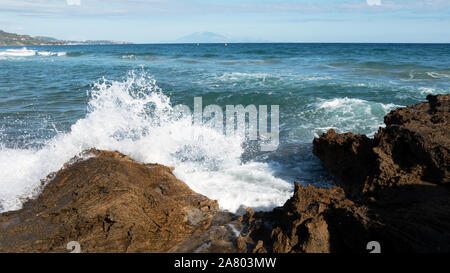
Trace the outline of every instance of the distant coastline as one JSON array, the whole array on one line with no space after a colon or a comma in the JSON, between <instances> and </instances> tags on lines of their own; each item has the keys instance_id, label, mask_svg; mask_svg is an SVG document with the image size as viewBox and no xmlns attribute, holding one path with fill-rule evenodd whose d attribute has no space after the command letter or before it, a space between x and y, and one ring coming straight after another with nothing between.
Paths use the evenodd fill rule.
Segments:
<instances>
[{"instance_id":1,"label":"distant coastline","mask_svg":"<svg viewBox=\"0 0 450 273\"><path fill-rule=\"evenodd\" d=\"M157 44L414 44L418 45L429 44L449 44L447 43L426 43L404 42L393 43L387 42L372 42L368 43L362 42L282 42L261 40L241 39L230 39L220 34L208 32L198 32L187 35L172 41L165 41L149 43L135 43L122 41L100 40L87 40L83 41L67 40L61 40L52 37L23 35L14 33L11 33L0 30L0 47L17 46L44 46L87 45L117 45L136 44L140 45Z\"/></svg>"},{"instance_id":2,"label":"distant coastline","mask_svg":"<svg viewBox=\"0 0 450 273\"><path fill-rule=\"evenodd\" d=\"M58 45L101 45L124 44L131 44L133 43L119 41L99 40L74 41L70 40L60 40L55 38L49 37L37 36L39 37L34 37L27 35L23 35L12 33L10 33L0 30L0 46L44 46L49 45L53 46Z\"/></svg>"}]
</instances>

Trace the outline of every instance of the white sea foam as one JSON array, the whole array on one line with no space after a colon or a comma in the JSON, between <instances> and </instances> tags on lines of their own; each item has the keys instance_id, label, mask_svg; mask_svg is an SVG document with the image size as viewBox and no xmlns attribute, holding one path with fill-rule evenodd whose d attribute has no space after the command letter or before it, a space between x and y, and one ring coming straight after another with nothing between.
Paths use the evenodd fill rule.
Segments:
<instances>
[{"instance_id":1,"label":"white sea foam","mask_svg":"<svg viewBox=\"0 0 450 273\"><path fill-rule=\"evenodd\" d=\"M225 73L219 77L218 78L219 80L224 81L233 81L243 79L259 79L263 81L266 81L264 80L268 77L274 76L273 75L265 73L247 73L237 72L234 72L230 73Z\"/></svg>"},{"instance_id":2,"label":"white sea foam","mask_svg":"<svg viewBox=\"0 0 450 273\"><path fill-rule=\"evenodd\" d=\"M431 94L435 93L436 89L435 88L427 87L422 87L418 88L418 89L421 95L424 95Z\"/></svg>"},{"instance_id":3,"label":"white sea foam","mask_svg":"<svg viewBox=\"0 0 450 273\"><path fill-rule=\"evenodd\" d=\"M384 127L383 118L390 111L401 106L390 103L386 104L359 99L343 97L345 98L337 98L326 100L321 100L317 103L313 105L317 121L320 124L314 129L319 133L327 130L324 129L334 128L337 132L350 132L348 131L364 133L372 137L379 127Z\"/></svg>"},{"instance_id":4,"label":"white sea foam","mask_svg":"<svg viewBox=\"0 0 450 273\"><path fill-rule=\"evenodd\" d=\"M213 199L217 199L222 209L237 211L241 205L264 209L282 205L292 194L292 184L273 176L274 169L269 163L251 162L243 164L240 159L243 152L242 139L238 136L225 136L206 126L194 126L190 119L172 119L170 114L173 110L169 100L156 85L154 80L144 73L130 73L129 77L123 82L104 80L96 84L91 96L86 117L73 124L69 133L61 133L49 141L42 149L14 149L0 148L0 168L2 172L0 180L0 211L19 209L24 199L35 197L40 185L40 181L50 173L58 170L74 156L91 147L109 150L117 150L141 162L155 162L175 167L175 175L189 185L192 189Z\"/></svg>"},{"instance_id":5,"label":"white sea foam","mask_svg":"<svg viewBox=\"0 0 450 273\"><path fill-rule=\"evenodd\" d=\"M49 56L56 55L56 53L45 51L41 51L37 52L38 55L43 56Z\"/></svg>"},{"instance_id":6,"label":"white sea foam","mask_svg":"<svg viewBox=\"0 0 450 273\"><path fill-rule=\"evenodd\" d=\"M446 73L430 72L426 72L427 75L435 79L448 78L450 77L450 75L446 74Z\"/></svg>"},{"instance_id":7,"label":"white sea foam","mask_svg":"<svg viewBox=\"0 0 450 273\"><path fill-rule=\"evenodd\" d=\"M350 110L352 105L357 104L363 104L368 102L360 99L353 99L345 97L346 98L336 98L331 100L327 100L321 103L319 103L318 107L321 108L332 108L330 109L342 108L346 111Z\"/></svg>"},{"instance_id":8,"label":"white sea foam","mask_svg":"<svg viewBox=\"0 0 450 273\"><path fill-rule=\"evenodd\" d=\"M130 54L126 55L122 55L122 59L136 59L136 56L133 54Z\"/></svg>"},{"instance_id":9,"label":"white sea foam","mask_svg":"<svg viewBox=\"0 0 450 273\"><path fill-rule=\"evenodd\" d=\"M329 77L321 77L313 76L311 77L307 77L300 80L305 81L319 81L330 80L333 78Z\"/></svg>"},{"instance_id":10,"label":"white sea foam","mask_svg":"<svg viewBox=\"0 0 450 273\"><path fill-rule=\"evenodd\" d=\"M0 56L17 57L25 57L37 55L36 54L37 51L34 50L30 50L26 48L21 48L23 49L9 49L0 52Z\"/></svg>"},{"instance_id":11,"label":"white sea foam","mask_svg":"<svg viewBox=\"0 0 450 273\"><path fill-rule=\"evenodd\" d=\"M0 56L11 57L29 57L38 55L41 56L65 56L67 52L59 52L43 51L39 51L25 48L19 49L8 49L4 51L0 51Z\"/></svg>"},{"instance_id":12,"label":"white sea foam","mask_svg":"<svg viewBox=\"0 0 450 273\"><path fill-rule=\"evenodd\" d=\"M59 52L43 51L39 51L38 50L37 55L44 56L66 56L66 52Z\"/></svg>"}]
</instances>

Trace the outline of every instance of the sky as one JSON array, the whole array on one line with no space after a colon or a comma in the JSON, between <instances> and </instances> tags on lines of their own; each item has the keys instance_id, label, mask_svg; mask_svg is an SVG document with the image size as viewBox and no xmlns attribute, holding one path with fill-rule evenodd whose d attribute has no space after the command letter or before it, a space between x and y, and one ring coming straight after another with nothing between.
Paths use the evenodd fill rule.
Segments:
<instances>
[{"instance_id":1,"label":"sky","mask_svg":"<svg viewBox=\"0 0 450 273\"><path fill-rule=\"evenodd\" d=\"M255 42L358 42L450 43L450 0L258 0L92 0L0 0L0 29L5 31L36 36L46 36L70 40L110 40L140 43L154 43L174 41L183 36L196 32L213 32L228 37L230 41Z\"/></svg>"}]
</instances>

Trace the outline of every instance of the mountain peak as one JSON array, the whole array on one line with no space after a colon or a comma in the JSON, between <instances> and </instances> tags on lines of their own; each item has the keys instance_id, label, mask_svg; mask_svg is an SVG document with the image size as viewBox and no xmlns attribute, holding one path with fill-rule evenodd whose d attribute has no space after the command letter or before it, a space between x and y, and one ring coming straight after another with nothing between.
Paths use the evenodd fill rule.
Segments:
<instances>
[{"instance_id":1,"label":"mountain peak","mask_svg":"<svg viewBox=\"0 0 450 273\"><path fill-rule=\"evenodd\" d=\"M222 35L216 33L210 32L196 32L182 37L176 40L177 43L223 43L228 42L228 38Z\"/></svg>"}]
</instances>

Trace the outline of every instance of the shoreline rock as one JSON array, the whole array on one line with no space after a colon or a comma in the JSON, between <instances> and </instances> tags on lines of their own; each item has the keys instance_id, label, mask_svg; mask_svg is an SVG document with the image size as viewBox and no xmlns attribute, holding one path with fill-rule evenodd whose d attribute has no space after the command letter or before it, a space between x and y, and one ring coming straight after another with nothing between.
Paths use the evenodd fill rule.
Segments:
<instances>
[{"instance_id":1,"label":"shoreline rock","mask_svg":"<svg viewBox=\"0 0 450 273\"><path fill-rule=\"evenodd\" d=\"M383 252L450 252L450 129L448 122L450 118L450 95L427 96L427 102L391 111L385 118L386 127L380 129L373 139L352 133L338 134L332 129L313 141L313 153L322 160L324 167L334 175L338 186L331 189L317 189L310 186L306 187L296 184L294 196L282 207L267 213L248 213L244 218L249 227L249 234L246 238L246 242L262 241L262 246L269 252L367 252L366 246L369 241L379 241Z\"/></svg>"},{"instance_id":2,"label":"shoreline rock","mask_svg":"<svg viewBox=\"0 0 450 273\"><path fill-rule=\"evenodd\" d=\"M382 252L450 252L450 136L449 123L450 113L450 95L427 96L428 102L394 110L385 117L386 127L380 129L373 139L352 133L338 134L332 129L313 141L313 151L322 161L325 168L335 176L337 185L330 189L320 189L295 183L295 193L284 205L269 212L255 212L250 207L242 217L219 210L217 202L196 193L171 173L173 169L157 164L141 164L118 152L90 150L85 153L95 156L84 159L74 159L61 170L50 176L51 180L37 199L26 202L21 210L0 214L0 252L67 252L66 246L69 241L79 241L83 252L206 252L293 253L368 252L366 245L371 241L380 242Z\"/></svg>"},{"instance_id":3,"label":"shoreline rock","mask_svg":"<svg viewBox=\"0 0 450 273\"><path fill-rule=\"evenodd\" d=\"M26 202L21 210L3 213L0 218L0 252L67 252L66 248L67 242L74 241L81 243L81 252L175 252L190 236L211 230L213 226L222 226L223 221L231 221L231 216L218 210L218 203L192 191L185 183L177 179L172 173L173 168L157 164L141 164L118 152L102 151L92 149L85 153L94 156L87 159L74 159L61 170L56 173L37 199ZM235 236L229 236L221 241L217 239L215 244L226 250L234 250L232 242ZM191 251L195 251L198 246L191 242ZM214 238L217 233L211 233L209 237ZM232 233L227 228L222 233Z\"/></svg>"},{"instance_id":4,"label":"shoreline rock","mask_svg":"<svg viewBox=\"0 0 450 273\"><path fill-rule=\"evenodd\" d=\"M428 102L391 111L385 118L386 127L381 129L375 134L374 139L370 139L363 135L355 135L351 133L337 134L334 130L330 130L319 138L314 139L313 153L322 160L325 167L336 177L338 185L354 198L373 198L381 201L396 198L392 195L408 186L432 186L449 185L450 181L450 95L440 95L434 96L428 95Z\"/></svg>"}]
</instances>

